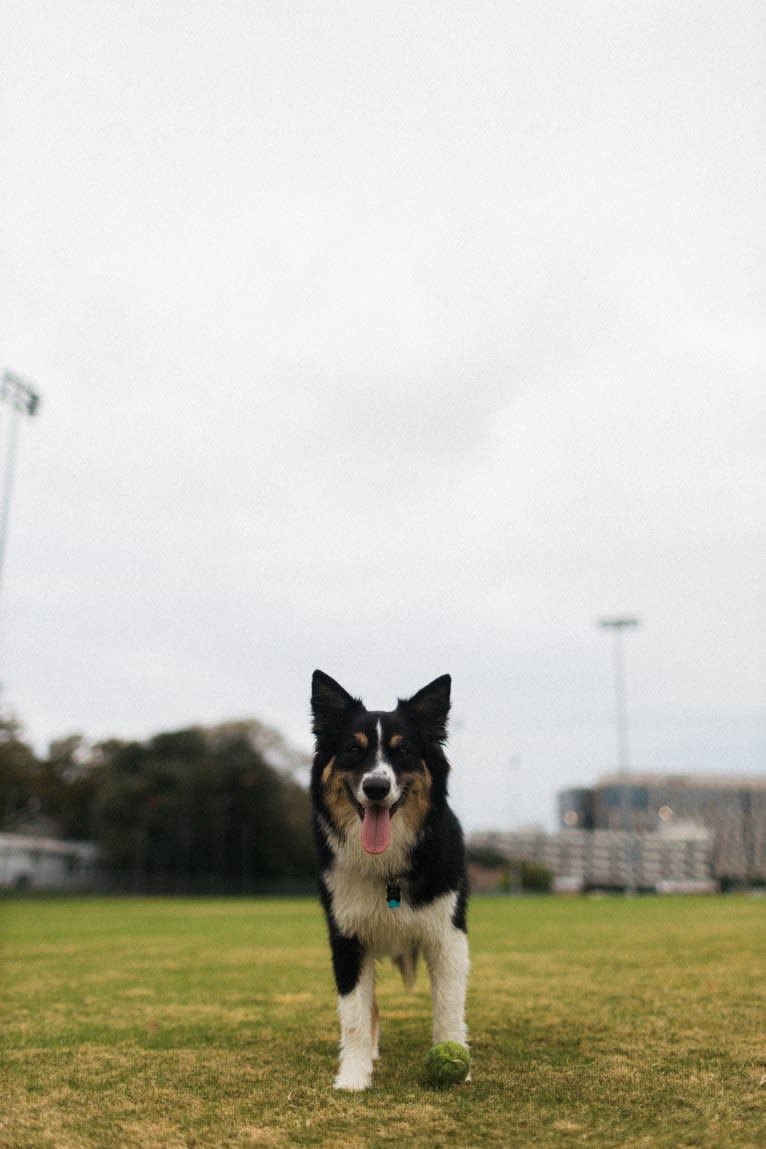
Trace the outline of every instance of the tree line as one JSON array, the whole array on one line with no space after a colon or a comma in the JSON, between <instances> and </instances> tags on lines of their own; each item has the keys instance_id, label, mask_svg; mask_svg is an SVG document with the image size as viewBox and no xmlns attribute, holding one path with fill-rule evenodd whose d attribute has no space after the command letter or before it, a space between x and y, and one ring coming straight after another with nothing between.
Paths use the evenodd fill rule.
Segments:
<instances>
[{"instance_id":1,"label":"tree line","mask_svg":"<svg viewBox=\"0 0 766 1149\"><path fill-rule=\"evenodd\" d=\"M52 742L46 757L39 758L27 742L17 721L0 718L0 818L5 832L49 831L66 840L89 840L97 844L102 880L115 887L251 892L281 882L307 882L314 869L309 796L298 779L308 766L308 757L291 749L277 732L253 720L158 734L145 741L106 740L91 744L79 735Z\"/></svg>"}]
</instances>

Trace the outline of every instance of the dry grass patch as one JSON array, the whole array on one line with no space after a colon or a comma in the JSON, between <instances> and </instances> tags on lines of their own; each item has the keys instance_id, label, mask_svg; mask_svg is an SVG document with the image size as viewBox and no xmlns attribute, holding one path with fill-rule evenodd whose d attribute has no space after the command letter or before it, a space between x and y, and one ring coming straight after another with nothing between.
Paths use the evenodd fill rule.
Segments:
<instances>
[{"instance_id":1,"label":"dry grass patch","mask_svg":"<svg viewBox=\"0 0 766 1149\"><path fill-rule=\"evenodd\" d=\"M426 1147L541 1149L586 1145L604 1149L761 1149L766 1142L766 1050L763 1037L766 1000L766 903L743 899L677 900L476 900L471 913L473 972L468 1006L474 1058L473 1085L437 1094L425 1085L422 1068L431 1023L426 978L407 996L392 970L382 975L383 1056L371 1092L357 1097L332 1092L338 1026L324 930L318 907L312 902L94 900L3 902L2 1055L0 1074L0 1149L247 1149L251 1146Z\"/></svg>"}]
</instances>

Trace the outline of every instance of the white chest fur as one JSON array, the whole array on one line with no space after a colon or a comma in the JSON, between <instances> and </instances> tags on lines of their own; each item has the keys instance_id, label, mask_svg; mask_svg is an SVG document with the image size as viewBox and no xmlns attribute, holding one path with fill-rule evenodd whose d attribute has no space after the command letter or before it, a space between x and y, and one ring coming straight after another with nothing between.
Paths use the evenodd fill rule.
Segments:
<instances>
[{"instance_id":1,"label":"white chest fur","mask_svg":"<svg viewBox=\"0 0 766 1149\"><path fill-rule=\"evenodd\" d=\"M402 885L402 899L399 908L391 908L387 905L385 876L379 874L361 873L337 860L325 878L326 884L332 895L332 912L337 926L345 935L357 937L371 953L378 957L395 956L414 946L429 948L449 933L457 899L456 892L450 892L423 906L413 907L408 903L406 884Z\"/></svg>"}]
</instances>

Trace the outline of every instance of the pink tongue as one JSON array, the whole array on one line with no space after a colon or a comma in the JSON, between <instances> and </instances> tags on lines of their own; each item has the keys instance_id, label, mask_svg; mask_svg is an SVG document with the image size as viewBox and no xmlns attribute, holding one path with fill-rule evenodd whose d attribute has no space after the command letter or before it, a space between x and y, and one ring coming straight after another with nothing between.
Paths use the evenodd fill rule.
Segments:
<instances>
[{"instance_id":1,"label":"pink tongue","mask_svg":"<svg viewBox=\"0 0 766 1149\"><path fill-rule=\"evenodd\" d=\"M391 839L391 821L388 809L383 807L370 806L365 808L364 816L361 833L362 846L367 853L374 855L383 853L389 846Z\"/></svg>"}]
</instances>

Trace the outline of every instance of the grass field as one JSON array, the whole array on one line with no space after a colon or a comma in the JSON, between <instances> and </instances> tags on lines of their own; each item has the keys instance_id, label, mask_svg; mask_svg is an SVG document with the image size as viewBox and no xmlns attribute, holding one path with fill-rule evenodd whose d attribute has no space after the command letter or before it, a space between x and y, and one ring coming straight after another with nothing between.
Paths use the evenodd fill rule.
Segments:
<instances>
[{"instance_id":1,"label":"grass field","mask_svg":"<svg viewBox=\"0 0 766 1149\"><path fill-rule=\"evenodd\" d=\"M438 1093L424 1083L421 1065L430 1040L427 978L408 996L392 969L381 969L382 1055L372 1090L360 1096L332 1091L337 1035L334 995L321 914L311 901L167 900L10 900L2 903L0 1149L197 1149L262 1146L412 1147L546 1147L764 1149L766 1133L766 901L750 899L539 899L474 899L469 917L473 967L468 1009L474 1060L473 1084Z\"/></svg>"}]
</instances>

